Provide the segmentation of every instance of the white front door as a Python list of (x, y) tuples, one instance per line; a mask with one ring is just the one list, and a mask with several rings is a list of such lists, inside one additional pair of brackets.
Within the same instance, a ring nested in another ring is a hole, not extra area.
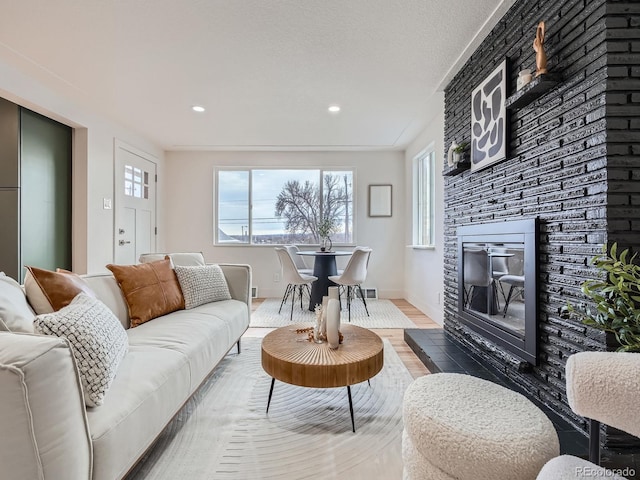
[(119, 264), (136, 264), (141, 253), (155, 252), (156, 244), (156, 165), (154, 157), (116, 140), (115, 147), (115, 230), (114, 263)]

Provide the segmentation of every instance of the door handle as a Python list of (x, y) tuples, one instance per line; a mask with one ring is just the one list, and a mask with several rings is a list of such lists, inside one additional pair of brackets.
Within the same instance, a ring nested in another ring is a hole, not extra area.
[(120, 239), (118, 243), (120, 246), (124, 246), (126, 244), (130, 244), (131, 242), (129, 241), (121, 240)]

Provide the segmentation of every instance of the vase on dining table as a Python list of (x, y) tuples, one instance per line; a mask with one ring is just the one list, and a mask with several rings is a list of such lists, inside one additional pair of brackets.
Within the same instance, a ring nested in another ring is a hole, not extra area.
[(321, 240), (320, 246), (320, 250), (323, 252), (327, 252), (331, 251), (332, 246), (332, 242), (330, 238), (328, 237), (322, 237)]

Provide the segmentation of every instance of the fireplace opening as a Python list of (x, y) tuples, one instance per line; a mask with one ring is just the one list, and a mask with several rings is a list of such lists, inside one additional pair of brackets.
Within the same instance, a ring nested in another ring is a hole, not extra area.
[(477, 333), (523, 360), (532, 364), (537, 364), (537, 332), (538, 235), (538, 219), (532, 219), (497, 223), (477, 224), (458, 227), (458, 313), (462, 321)]

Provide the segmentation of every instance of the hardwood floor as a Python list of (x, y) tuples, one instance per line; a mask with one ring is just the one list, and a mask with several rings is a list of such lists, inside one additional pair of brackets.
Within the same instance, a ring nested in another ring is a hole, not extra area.
[[(413, 352), (404, 340), (404, 329), (373, 329), (380, 337), (388, 339), (414, 379), (429, 373), (427, 369), (424, 365)], [(418, 328), (442, 328), (437, 324), (410, 303), (403, 299), (392, 299), (391, 301), (410, 319), (415, 323)], [(274, 329), (270, 328), (264, 328), (250, 327), (244, 335), (246, 337), (255, 337), (260, 338)], [(265, 299), (259, 298), (252, 301), (252, 310), (255, 310)]]

